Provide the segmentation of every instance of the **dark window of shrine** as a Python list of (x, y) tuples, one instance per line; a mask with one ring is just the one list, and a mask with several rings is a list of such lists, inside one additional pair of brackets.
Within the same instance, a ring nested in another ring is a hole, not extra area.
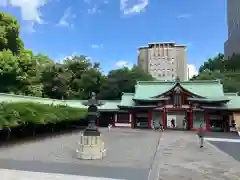
[(124, 122), (128, 123), (129, 121), (129, 113), (118, 113), (117, 116), (117, 121), (120, 122), (124, 123)]
[(180, 106), (181, 104), (181, 95), (180, 94), (176, 94), (175, 96), (174, 94), (174, 105), (176, 106)]

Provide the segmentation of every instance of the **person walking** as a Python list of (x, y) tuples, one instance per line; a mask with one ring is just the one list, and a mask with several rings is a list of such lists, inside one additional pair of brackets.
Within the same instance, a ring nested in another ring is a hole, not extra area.
[(111, 132), (112, 126), (111, 122), (110, 124), (109, 122), (108, 128), (108, 132)]
[(163, 132), (164, 130), (163, 126), (160, 122), (160, 131)]
[(200, 124), (200, 128), (198, 130), (198, 134), (200, 146), (200, 148), (203, 148), (204, 136), (204, 131), (202, 125), (203, 124)]

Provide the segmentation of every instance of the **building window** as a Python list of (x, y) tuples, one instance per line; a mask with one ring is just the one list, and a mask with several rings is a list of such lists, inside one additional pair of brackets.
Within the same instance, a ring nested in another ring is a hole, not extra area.
[(117, 122), (124, 123), (129, 123), (129, 114), (127, 113), (118, 113), (117, 116)]

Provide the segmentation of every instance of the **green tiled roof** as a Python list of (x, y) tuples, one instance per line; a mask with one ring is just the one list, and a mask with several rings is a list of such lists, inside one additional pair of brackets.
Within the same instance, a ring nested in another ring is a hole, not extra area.
[(135, 104), (133, 100), (134, 94), (135, 93), (123, 93), (120, 104), (118, 105), (121, 106), (130, 107), (135, 106)]
[[(207, 98), (216, 97), (220, 97), (224, 96), (223, 87), (219, 80), (213, 80), (211, 81), (187, 81), (179, 82), (180, 86), (186, 90), (198, 96)], [(135, 94), (134, 99), (147, 99), (153, 97), (155, 97), (167, 92), (168, 91), (175, 87), (176, 83), (174, 80), (174, 82), (164, 81), (139, 81), (135, 87)]]
[(97, 108), (99, 108), (99, 110), (110, 111), (118, 110), (119, 109), (118, 106), (120, 103), (120, 101), (105, 101), (107, 102), (103, 102), (105, 103)]
[(180, 82), (180, 85), (185, 89), (194, 94), (199, 96), (208, 98), (217, 97), (223, 97), (224, 95), (223, 89), (223, 85), (221, 84), (219, 80), (214, 80), (210, 81), (210, 80), (208, 81), (190, 81)]
[(169, 91), (175, 84), (175, 82), (171, 82), (157, 81), (138, 81), (136, 86), (135, 87), (135, 92), (134, 99), (147, 99), (155, 96), (160, 95), (165, 92)]
[(234, 92), (236, 93), (224, 93), (225, 96), (238, 96), (238, 92)]
[(240, 96), (226, 96), (231, 100), (226, 104), (226, 108), (229, 109), (240, 109)]
[(221, 97), (217, 97), (211, 98), (187, 98), (187, 100), (192, 101), (200, 102), (204, 102), (217, 103), (217, 102), (221, 103), (222, 102), (227, 102), (231, 100), (225, 96)]
[(230, 110), (235, 110), (235, 109), (239, 110), (240, 108), (240, 96), (226, 96), (231, 100), (224, 105), (220, 107), (214, 107), (208, 106), (204, 106), (204, 108), (215, 109)]

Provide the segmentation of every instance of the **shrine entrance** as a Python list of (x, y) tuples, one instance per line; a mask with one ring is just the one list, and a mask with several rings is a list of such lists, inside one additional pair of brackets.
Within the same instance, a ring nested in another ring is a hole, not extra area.
[(166, 112), (166, 128), (170, 129), (174, 129), (185, 130), (187, 127), (187, 112), (184, 110), (180, 110), (176, 111), (170, 111)]

